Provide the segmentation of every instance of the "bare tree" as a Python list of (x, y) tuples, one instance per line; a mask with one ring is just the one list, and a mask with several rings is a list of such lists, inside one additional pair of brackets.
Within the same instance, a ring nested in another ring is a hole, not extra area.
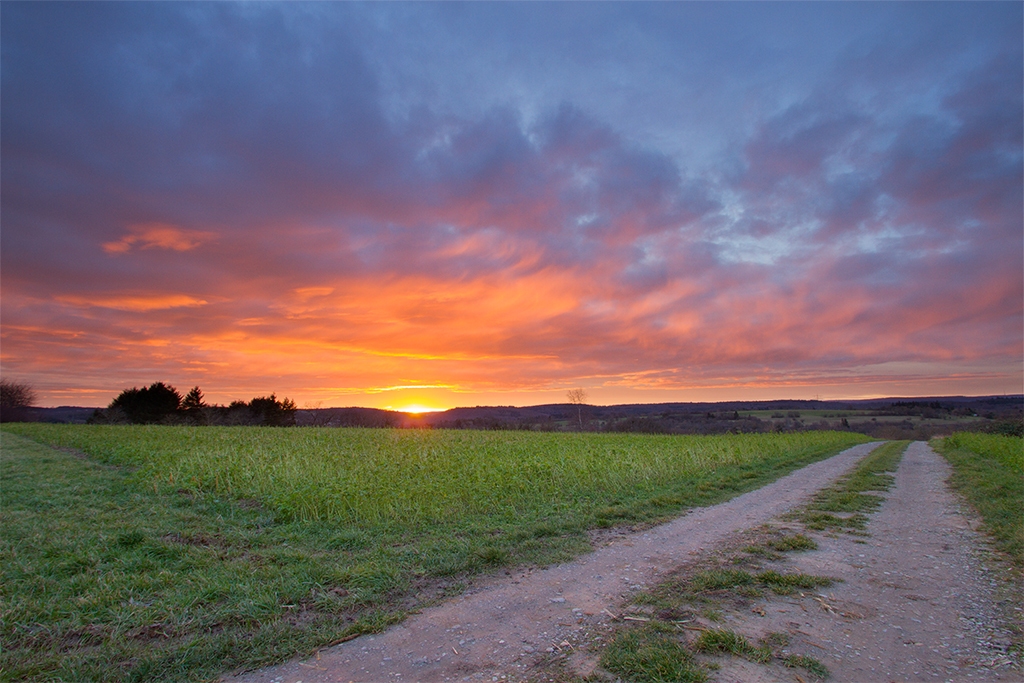
[(0, 420), (7, 422), (26, 420), (28, 416), (28, 410), (34, 403), (37, 398), (32, 386), (5, 379), (0, 381)]
[(579, 427), (581, 431), (583, 430), (582, 407), (586, 405), (587, 397), (586, 391), (581, 388), (578, 388), (567, 391), (567, 397), (570, 403), (577, 406), (578, 414)]
[(304, 403), (304, 409), (309, 415), (310, 425), (316, 427), (330, 426), (332, 416), (330, 411), (324, 410), (322, 400), (317, 400)]

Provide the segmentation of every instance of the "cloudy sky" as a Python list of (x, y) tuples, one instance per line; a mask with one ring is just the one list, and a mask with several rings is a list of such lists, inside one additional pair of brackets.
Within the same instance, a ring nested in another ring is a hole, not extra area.
[(275, 392), (304, 404), (407, 407), (563, 402), (568, 388), (583, 387), (592, 403), (1021, 393), (1024, 351), (1022, 3), (248, 3), (3, 3), (0, 7), (0, 154), (0, 369), (5, 377), (35, 385), (42, 405), (105, 405), (122, 389), (164, 380), (184, 390), (198, 384), (217, 403)]

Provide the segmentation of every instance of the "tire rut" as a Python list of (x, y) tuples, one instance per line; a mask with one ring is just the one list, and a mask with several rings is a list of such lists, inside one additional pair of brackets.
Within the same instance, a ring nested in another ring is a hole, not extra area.
[[(768, 616), (757, 630), (784, 630), (796, 612), (806, 637), (796, 636), (794, 651), (815, 656), (831, 670), (833, 681), (856, 683), (903, 681), (1024, 681), (1009, 655), (1010, 634), (1006, 627), (1008, 616), (999, 609), (1001, 583), (988, 565), (985, 539), (975, 530), (980, 525), (973, 512), (960, 502), (946, 484), (952, 468), (924, 442), (913, 442), (905, 452), (881, 507), (870, 519), (865, 540), (843, 534), (815, 534), (821, 549), (792, 558), (796, 570), (842, 579), (821, 598), (833, 609), (815, 609), (779, 614), (778, 607), (767, 606)], [(795, 680), (788, 676), (755, 680)]]
[[(905, 452), (879, 510), (871, 514), (864, 533), (810, 531), (797, 522), (776, 520), (771, 526), (809, 535), (817, 542), (817, 549), (788, 555), (772, 562), (770, 568), (781, 572), (828, 576), (837, 582), (829, 588), (781, 597), (771, 597), (724, 612), (721, 626), (755, 642), (774, 634), (784, 634), (789, 642), (782, 654), (814, 658), (828, 668), (835, 683), (892, 683), (899, 681), (1023, 681), (1018, 654), (1012, 652), (1010, 624), (1020, 621), (1020, 585), (1006, 584), (1006, 571), (989, 551), (976, 516), (946, 485), (952, 468), (924, 442), (913, 442)], [(732, 657), (716, 657), (711, 683), (792, 683), (808, 679), (774, 661), (766, 666)], [(743, 555), (736, 547), (726, 550), (723, 556)]]

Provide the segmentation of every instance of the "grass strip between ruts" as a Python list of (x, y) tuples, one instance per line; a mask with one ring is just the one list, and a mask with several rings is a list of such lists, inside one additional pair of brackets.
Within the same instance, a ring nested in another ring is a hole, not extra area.
[(819, 492), (801, 512), (800, 519), (809, 530), (842, 529), (856, 533), (864, 529), (868, 519), (866, 515), (876, 511), (884, 500), (878, 493), (887, 491), (896, 480), (891, 473), (895, 472), (904, 453), (909, 445), (910, 441), (891, 441), (881, 445), (864, 458), (850, 474), (841, 478), (834, 485)]

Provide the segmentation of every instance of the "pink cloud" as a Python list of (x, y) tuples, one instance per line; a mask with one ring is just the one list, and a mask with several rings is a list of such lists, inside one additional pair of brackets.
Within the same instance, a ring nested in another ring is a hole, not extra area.
[(76, 307), (98, 307), (131, 312), (144, 312), (186, 307), (204, 306), (208, 301), (199, 298), (182, 294), (168, 293), (128, 293), (122, 292), (86, 296), (76, 295), (63, 295), (56, 297), (56, 301)]
[(116, 241), (108, 242), (102, 245), (104, 251), (114, 255), (127, 253), (134, 248), (141, 249), (167, 249), (180, 252), (189, 251), (214, 238), (214, 233), (179, 228), (173, 225), (162, 223), (150, 223), (129, 226), (128, 233)]

